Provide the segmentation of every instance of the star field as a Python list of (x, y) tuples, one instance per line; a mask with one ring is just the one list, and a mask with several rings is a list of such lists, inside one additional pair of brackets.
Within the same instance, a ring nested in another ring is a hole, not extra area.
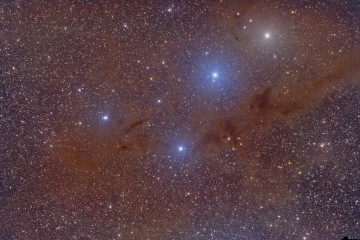
[(0, 219), (0, 239), (215, 239), (219, 240), (238, 239), (325, 239), (360, 238), (360, 2), (355, 0), (334, 1), (230, 0), (206, 1), (140, 1), (0, 1)]

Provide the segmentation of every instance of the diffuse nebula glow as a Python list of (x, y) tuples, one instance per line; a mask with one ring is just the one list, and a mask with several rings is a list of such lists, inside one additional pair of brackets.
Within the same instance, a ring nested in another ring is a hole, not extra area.
[(359, 237), (360, 172), (360, 87), (359, 16), (357, 3), (349, 1), (332, 2), (282, 1), (245, 1), (176, 1), (172, 3), (161, 1), (73, 1), (33, 1), (1, 2), (1, 66), (0, 161), (1, 170), (0, 223), (0, 239), (340, 239), (346, 236)]

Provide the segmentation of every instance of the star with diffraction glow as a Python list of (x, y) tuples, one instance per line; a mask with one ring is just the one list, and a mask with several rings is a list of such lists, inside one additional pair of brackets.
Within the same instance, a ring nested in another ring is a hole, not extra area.
[(178, 149), (179, 152), (182, 152), (186, 149), (182, 146), (179, 146)]

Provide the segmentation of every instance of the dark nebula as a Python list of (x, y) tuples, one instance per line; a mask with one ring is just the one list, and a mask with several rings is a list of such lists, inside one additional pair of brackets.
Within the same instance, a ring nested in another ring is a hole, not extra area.
[(0, 76), (0, 170), (0, 239), (227, 239), (331, 239), (360, 238), (360, 2), (354, 1), (139, 1), (0, 1)]

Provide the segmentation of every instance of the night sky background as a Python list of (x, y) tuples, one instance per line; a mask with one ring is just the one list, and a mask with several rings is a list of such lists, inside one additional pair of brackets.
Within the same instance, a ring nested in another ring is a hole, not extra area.
[(95, 1), (50, 1), (1, 0), (0, 7), (0, 240), (21, 239), (214, 239), (220, 240), (239, 239), (340, 239), (346, 236), (360, 239), (360, 0), (298, 1), (276, 0), (252, 1), (218, 0), (174, 1)]

